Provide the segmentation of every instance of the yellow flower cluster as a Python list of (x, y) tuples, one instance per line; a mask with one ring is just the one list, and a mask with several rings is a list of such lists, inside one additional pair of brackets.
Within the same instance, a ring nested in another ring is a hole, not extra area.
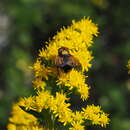
[[(84, 130), (85, 128), (84, 123), (90, 122), (94, 125), (99, 125), (104, 127), (109, 124), (109, 120), (108, 115), (103, 112), (99, 106), (89, 105), (85, 107), (87, 108), (82, 108), (82, 111), (75, 111), (75, 112), (71, 109), (70, 98), (70, 94), (79, 94), (82, 100), (86, 100), (89, 96), (89, 91), (90, 87), (86, 83), (86, 77), (83, 72), (88, 70), (91, 66), (90, 62), (93, 58), (91, 54), (92, 54), (89, 48), (92, 44), (93, 36), (97, 36), (98, 32), (97, 25), (93, 23), (89, 18), (84, 18), (78, 22), (73, 21), (71, 26), (61, 29), (61, 31), (48, 42), (46, 49), (42, 48), (39, 54), (39, 57), (31, 68), (34, 70), (34, 74), (35, 78), (33, 82), (34, 88), (36, 91), (36, 95), (25, 98), (21, 98), (19, 102), (15, 105), (13, 107), (12, 111), (12, 115), (9, 120), (8, 130), (16, 129), (21, 130), (21, 129), (25, 130), (27, 129), (32, 130), (34, 129), (39, 130), (50, 129), (50, 127), (57, 130), (62, 128), (57, 127), (57, 122), (60, 122), (65, 129), (72, 130)], [(63, 47), (66, 47), (69, 51), (69, 56), (73, 56), (79, 61), (80, 65), (78, 68), (74, 67), (67, 72), (62, 71), (63, 68), (58, 68), (55, 63), (55, 58), (59, 56), (58, 50)], [(42, 120), (43, 122), (47, 120), (45, 124), (38, 122)], [(40, 117), (36, 115), (36, 113), (40, 114)]]
[(85, 82), (85, 75), (84, 75), (80, 72), (77, 71), (73, 69), (71, 71), (67, 73), (63, 73), (63, 71), (59, 76), (57, 81), (57, 85), (64, 85), (68, 87), (70, 91), (71, 90), (74, 88), (78, 89), (77, 90), (77, 93), (78, 91), (81, 95), (81, 99), (83, 99), (83, 100), (88, 98), (88, 95), (89, 91), (88, 93), (89, 88)]
[(8, 130), (46, 130), (45, 128), (40, 126), (37, 118), (35, 117), (31, 114), (29, 114), (21, 109), (18, 104), (19, 103), (13, 105), (11, 116), (12, 115), (9, 119), (9, 123), (7, 127)]
[(85, 18), (78, 22), (73, 21), (71, 26), (70, 26), (66, 28), (61, 29), (61, 31), (57, 33), (57, 35), (53, 37), (52, 41), (50, 41), (47, 43), (48, 45), (46, 49), (47, 50), (42, 49), (39, 54), (40, 57), (45, 59), (47, 60), (51, 60), (53, 61), (54, 56), (57, 56), (58, 54), (58, 49), (65, 46), (66, 47), (70, 50), (70, 54), (74, 55), (80, 62), (82, 66), (82, 71), (88, 71), (88, 69), (91, 65), (90, 62), (92, 59), (91, 53), (88, 49), (88, 47), (90, 47), (93, 41), (92, 41), (94, 34), (96, 37), (98, 33), (98, 29), (96, 24), (92, 23), (92, 22), (89, 18), (85, 19)]
[[(88, 70), (91, 66), (90, 62), (92, 59), (91, 51), (89, 51), (89, 47), (91, 46), (93, 41), (92, 41), (94, 34), (96, 37), (98, 33), (98, 29), (96, 24), (92, 23), (92, 22), (88, 17), (87, 19), (83, 18), (82, 20), (78, 22), (72, 21), (72, 25), (66, 28), (61, 29), (61, 31), (57, 33), (57, 35), (52, 38), (52, 40), (47, 43), (49, 45), (44, 50), (43, 47), (40, 51), (38, 60), (36, 62), (33, 67), (34, 73), (35, 71), (35, 76), (36, 80), (33, 81), (34, 87), (36, 89), (40, 88), (44, 89), (45, 83), (43, 80), (44, 79), (48, 80), (48, 76), (53, 75), (51, 76), (55, 76), (57, 71), (55, 66), (53, 65), (54, 63), (54, 59), (58, 54), (58, 49), (62, 47), (66, 47), (70, 50), (70, 54), (74, 56), (80, 62), (82, 70), (82, 72), (77, 71), (73, 69), (70, 73), (65, 74), (65, 73), (58, 74), (57, 77), (58, 77), (57, 81), (57, 85), (64, 85), (70, 88), (68, 89), (71, 90), (73, 89), (71, 88), (76, 88), (78, 93), (80, 94), (82, 100), (84, 100), (88, 98), (88, 92), (89, 88), (87, 84), (85, 84), (85, 76), (81, 73)], [(45, 67), (42, 62), (44, 61), (45, 63), (46, 61), (48, 66), (46, 67)]]
[(109, 122), (108, 115), (103, 112), (99, 106), (89, 105), (85, 108), (83, 108), (83, 111), (78, 111), (74, 112), (69, 108), (70, 104), (65, 102), (69, 100), (65, 94), (59, 93), (57, 92), (55, 97), (51, 95), (48, 91), (41, 91), (43, 92), (38, 92), (37, 96), (25, 98), (19, 99), (21, 100), (17, 103), (19, 104), (14, 105), (12, 113), (13, 116), (8, 120), (11, 122), (8, 126), (8, 129), (11, 130), (10, 128), (14, 127), (18, 128), (20, 127), (19, 124), (22, 124), (21, 128), (32, 127), (32, 128), (39, 127), (36, 129), (40, 130), (39, 129), (41, 130), (41, 126), (38, 123), (37, 118), (20, 109), (19, 106), (23, 106), (24, 107), (28, 110), (34, 110), (38, 112), (42, 112), (42, 110), (47, 109), (45, 110), (49, 109), (49, 111), (53, 113), (55, 119), (56, 118), (58, 117), (58, 121), (64, 124), (64, 125), (69, 124), (71, 124), (72, 128), (71, 126), (70, 130), (80, 130), (78, 129), (84, 130), (84, 126), (82, 125), (85, 121), (92, 121), (92, 124), (97, 125), (101, 125), (102, 127), (106, 126)]
[(85, 119), (91, 120), (92, 122), (92, 124), (99, 125), (101, 125), (103, 127), (107, 125), (109, 121), (108, 116), (107, 118), (108, 114), (105, 114), (101, 109), (99, 106), (89, 105), (85, 108), (83, 108), (83, 113), (82, 113)]
[(128, 69), (128, 74), (130, 74), (130, 59), (128, 62), (127, 68), (128, 66), (129, 71)]
[[(48, 109), (53, 112), (53, 115), (54, 113), (55, 117), (58, 117), (60, 122), (64, 123), (64, 125), (68, 123), (69, 121), (70, 123), (72, 119), (71, 118), (71, 113), (72, 113), (71, 109), (69, 109), (70, 104), (65, 102), (68, 100), (68, 99), (65, 94), (59, 93), (57, 92), (55, 97), (51, 95), (48, 91), (41, 91), (43, 92), (39, 92), (38, 91), (37, 96), (26, 98), (21, 99), (19, 103), (19, 105), (24, 107), (29, 110), (34, 110), (38, 112), (42, 112), (43, 109)], [(32, 102), (32, 104), (27, 104), (28, 102)]]

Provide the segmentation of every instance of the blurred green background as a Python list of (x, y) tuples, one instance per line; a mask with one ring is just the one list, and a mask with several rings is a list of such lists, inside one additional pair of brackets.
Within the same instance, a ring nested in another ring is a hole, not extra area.
[(60, 30), (60, 27), (70, 25), (72, 19), (79, 20), (85, 16), (90, 16), (94, 23), (98, 23), (100, 32), (99, 37), (94, 39), (94, 43), (92, 47), (94, 58), (92, 62), (93, 65), (88, 74), (88, 81), (91, 86), (90, 95), (88, 102), (96, 105), (100, 104), (103, 108), (105, 112), (109, 113), (111, 121), (109, 126), (106, 128), (102, 128), (95, 126), (88, 128), (91, 130), (130, 130), (130, 101), (129, 103), (130, 95), (130, 78), (128, 75), (128, 71), (126, 66), (127, 62), (130, 57), (130, 19), (129, 15), (130, 11), (130, 0), (1, 0), (0, 3), (0, 129), (4, 130), (8, 121), (9, 113), (10, 115), (11, 105), (20, 97), (27, 96), (32, 93), (32, 84), (33, 74), (29, 68), (35, 60), (37, 56), (38, 51), (44, 44), (44, 42), (54, 35), (55, 35), (57, 30)]

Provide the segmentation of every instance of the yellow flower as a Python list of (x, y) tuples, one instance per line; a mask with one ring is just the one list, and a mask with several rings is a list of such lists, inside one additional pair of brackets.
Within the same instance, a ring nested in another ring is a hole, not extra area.
[(44, 90), (46, 86), (45, 80), (44, 82), (41, 78), (37, 78), (33, 81), (32, 82), (34, 86), (34, 89), (40, 89)]
[(67, 47), (70, 51), (71, 49), (71, 54), (77, 57), (79, 60), (81, 64), (83, 72), (84, 70), (88, 71), (88, 67), (89, 69), (91, 66), (90, 62), (92, 59), (91, 52), (87, 49), (91, 46), (93, 37), (95, 35), (96, 37), (98, 33), (98, 29), (96, 24), (92, 23), (92, 22), (89, 18), (85, 18), (78, 22), (73, 21), (71, 26), (66, 28), (61, 29), (61, 31), (57, 33), (58, 34), (51, 39), (53, 40), (48, 42), (49, 45), (45, 48), (47, 49), (41, 49), (40, 54), (39, 52), (39, 57), (43, 58), (47, 60), (52, 60), (53, 62), (53, 58), (58, 55), (58, 49), (64, 46), (65, 47)]
[(109, 125), (109, 121), (108, 114), (105, 114), (101, 109), (99, 106), (89, 105), (85, 108), (83, 108), (83, 112), (82, 113), (84, 117), (84, 119), (91, 120), (92, 122), (92, 124), (99, 125), (103, 126), (102, 127), (107, 125), (108, 123)]
[(42, 65), (42, 61), (40, 59), (36, 59), (38, 60), (34, 63), (33, 67), (32, 67), (35, 73), (35, 77), (48, 79), (48, 76), (51, 71), (50, 71), (49, 67), (45, 67), (43, 63)]
[(21, 130), (23, 129), (27, 130), (27, 128), (28, 128), (32, 129), (30, 128), (34, 126), (39, 126), (37, 119), (37, 118), (30, 114), (29, 114), (21, 109), (18, 105), (19, 104), (14, 104), (12, 110), (11, 115), (12, 115), (9, 119), (9, 123), (7, 127), (8, 129), (9, 130), (17, 130), (15, 129)]
[(88, 70), (91, 66), (90, 61), (94, 58), (91, 56), (91, 52), (87, 50), (85, 49), (87, 48), (84, 48), (78, 51), (71, 51), (71, 54), (75, 56), (80, 62), (82, 66), (82, 71), (88, 71)]
[(77, 122), (73, 122), (72, 124), (72, 128), (69, 128), (69, 130), (86, 130), (83, 128), (85, 127), (81, 125), (81, 124)]
[(65, 126), (68, 122), (69, 124), (72, 120), (71, 115), (72, 115), (72, 111), (67, 107), (70, 105), (66, 104), (68, 105), (62, 103), (62, 105), (61, 103), (58, 107), (57, 105), (57, 109), (53, 112), (55, 113), (56, 111), (56, 117), (57, 115), (59, 119), (58, 120), (58, 121), (63, 123)]
[(55, 101), (58, 103), (64, 103), (66, 101), (70, 99), (68, 98), (67, 98), (65, 94), (56, 92), (56, 96)]
[(42, 49), (43, 50), (40, 50), (39, 56), (46, 59), (47, 60), (53, 59), (54, 56), (58, 55), (58, 48), (55, 43), (52, 42), (54, 41), (50, 41), (50, 42), (46, 50)]
[[(53, 39), (59, 41), (57, 40), (63, 40), (63, 41), (65, 40), (66, 42), (66, 38), (68, 41), (71, 41), (71, 44), (67, 44), (66, 48), (67, 47), (71, 49), (81, 48), (84, 43), (88, 46), (90, 46), (92, 42), (93, 35), (97, 36), (98, 32), (98, 29), (96, 24), (92, 23), (92, 20), (88, 19), (90, 18), (85, 19), (87, 18), (83, 18), (83, 19), (77, 22), (76, 23), (73, 19), (72, 23), (72, 27), (71, 25), (70, 27), (61, 29), (61, 31), (57, 33), (56, 37), (55, 35)], [(62, 46), (64, 44), (59, 42), (57, 42), (59, 43), (57, 44)], [(65, 43), (64, 45), (66, 45)]]
[(10, 122), (7, 126), (7, 129), (10, 130), (16, 130), (16, 125), (15, 125), (11, 123)]
[(37, 94), (37, 96), (30, 97), (26, 98), (21, 98), (18, 104), (20, 105), (18, 106), (22, 106), (25, 107), (26, 110), (34, 110), (38, 112), (40, 112), (44, 109), (48, 108), (48, 102), (52, 96), (48, 91), (38, 91)]
[(102, 127), (106, 127), (107, 124), (109, 124), (110, 120), (108, 117), (108, 114), (102, 113), (100, 116), (100, 123)]
[(42, 91), (40, 92), (39, 90), (37, 94), (39, 95), (35, 96), (35, 102), (33, 106), (34, 107), (36, 111), (40, 112), (44, 109), (47, 109), (48, 107), (48, 102), (52, 96), (50, 94), (48, 91)]
[(66, 98), (66, 95), (61, 93), (56, 93), (56, 95), (55, 99), (51, 99), (53, 100), (53, 104), (55, 104), (51, 107), (49, 108), (52, 110), (56, 117), (58, 116), (59, 117), (59, 121), (63, 123), (65, 125), (69, 122), (73, 121), (72, 120), (71, 116), (72, 114), (72, 112), (70, 108), (68, 108), (70, 105), (71, 104), (64, 102), (68, 100), (68, 98)]
[(27, 98), (20, 98), (19, 102), (18, 103), (19, 106), (22, 106), (26, 108), (26, 110), (33, 109), (32, 106), (33, 105), (35, 101), (35, 97), (31, 97), (31, 96)]
[(85, 122), (83, 120), (83, 116), (81, 112), (79, 111), (75, 111), (77, 112), (73, 112), (72, 119), (73, 117), (73, 122), (77, 122), (81, 124), (81, 123)]
[(89, 92), (88, 94), (89, 86), (88, 88), (87, 84), (85, 84), (85, 77), (82, 73), (77, 71), (73, 69), (74, 70), (69, 71), (71, 72), (65, 73), (61, 73), (58, 78), (57, 83), (57, 85), (64, 85), (68, 87), (70, 91), (71, 90), (74, 88), (76, 88), (78, 93), (80, 93), (81, 97), (83, 100), (88, 98), (88, 96)]

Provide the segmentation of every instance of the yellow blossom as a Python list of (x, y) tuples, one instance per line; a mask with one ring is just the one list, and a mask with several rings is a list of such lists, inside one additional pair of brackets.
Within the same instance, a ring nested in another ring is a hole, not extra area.
[(26, 108), (26, 110), (33, 109), (32, 106), (33, 105), (35, 101), (34, 102), (35, 98), (36, 97), (31, 97), (31, 96), (27, 98), (20, 98), (19, 102), (18, 103), (19, 106), (22, 106)]
[(83, 116), (81, 112), (79, 111), (75, 111), (77, 112), (73, 112), (72, 119), (73, 117), (73, 122), (77, 122), (81, 124), (81, 123), (85, 122), (83, 120)]
[(69, 130), (85, 130), (84, 126), (77, 122), (73, 122), (72, 124), (72, 128), (69, 128)]
[(26, 110), (34, 110), (38, 112), (41, 112), (43, 109), (48, 108), (48, 102), (49, 98), (51, 98), (52, 97), (48, 91), (38, 91), (37, 94), (37, 96), (30, 97), (26, 98), (21, 98), (18, 104), (20, 105), (18, 106), (22, 106), (26, 108)]
[(76, 88), (78, 93), (80, 93), (81, 97), (83, 100), (88, 98), (88, 96), (89, 92), (88, 94), (89, 86), (88, 88), (87, 84), (85, 84), (85, 77), (82, 73), (77, 71), (73, 69), (74, 70), (69, 71), (71, 72), (65, 73), (61, 73), (58, 78), (57, 83), (57, 85), (64, 85), (68, 87), (70, 91), (71, 90), (74, 88)]
[(43, 91), (36, 93), (39, 95), (35, 96), (35, 103), (33, 105), (33, 109), (34, 107), (36, 111), (40, 112), (44, 109), (48, 108), (48, 102), (51, 97), (52, 97), (48, 91)]
[[(34, 115), (29, 114), (21, 109), (18, 105), (19, 104), (16, 104), (14, 105), (13, 106), (11, 114), (12, 115), (9, 119), (9, 123), (10, 122), (7, 127), (8, 129), (9, 130), (15, 130), (19, 129), (17, 130), (22, 130), (22, 129), (24, 130), (31, 129), (31, 127), (35, 127), (36, 125), (38, 128), (39, 124), (36, 117), (32, 116)], [(40, 130), (42, 129), (37, 129)]]
[(108, 117), (108, 114), (102, 113), (100, 116), (100, 123), (102, 127), (106, 127), (107, 123), (108, 125), (110, 120)]
[(102, 127), (107, 125), (108, 123), (109, 125), (109, 120), (108, 115), (103, 112), (99, 106), (89, 105), (85, 108), (83, 108), (83, 112), (82, 113), (84, 117), (84, 119), (91, 120), (92, 122), (92, 124), (99, 125), (103, 126)]
[(67, 108), (71, 105), (70, 104), (65, 102), (66, 101), (69, 99), (65, 97), (67, 96), (61, 93), (56, 93), (56, 96), (54, 100), (53, 98), (53, 105), (54, 103), (53, 107), (50, 107), (51, 111), (52, 110), (56, 117), (58, 116), (59, 117), (59, 121), (63, 123), (65, 125), (69, 122), (73, 121), (72, 120), (71, 116), (72, 114), (72, 110), (69, 108)]
[(35, 77), (39, 77), (43, 78), (48, 79), (48, 76), (51, 71), (50, 71), (49, 67), (45, 67), (43, 63), (42, 65), (42, 61), (39, 59), (34, 63), (33, 67), (32, 67), (35, 73)]
[(42, 49), (43, 50), (40, 50), (39, 56), (45, 58), (46, 60), (53, 59), (54, 56), (58, 55), (58, 48), (54, 42), (52, 45), (52, 40), (50, 44), (49, 42), (49, 45), (48, 45), (46, 50)]
[(88, 70), (91, 66), (90, 62), (93, 58), (91, 55), (91, 51), (86, 51), (86, 49), (84, 48), (78, 51), (71, 51), (71, 54), (75, 56), (80, 62), (82, 66), (82, 71), (88, 71)]
[(88, 67), (89, 69), (91, 66), (90, 62), (92, 59), (91, 52), (87, 49), (91, 46), (93, 37), (95, 35), (96, 37), (98, 33), (98, 29), (96, 24), (92, 23), (92, 22), (89, 18), (85, 18), (78, 22), (73, 21), (71, 26), (70, 26), (66, 28), (61, 29), (61, 31), (57, 33), (58, 34), (51, 39), (53, 40), (48, 42), (49, 45), (45, 48), (47, 49), (41, 49), (39, 55), (41, 57), (47, 60), (53, 60), (54, 57), (58, 55), (58, 49), (64, 46), (71, 50), (71, 54), (72, 54), (78, 58), (82, 66), (82, 70), (84, 71), (84, 70), (88, 71)]
[(33, 81), (34, 89), (40, 89), (44, 90), (46, 86), (45, 80), (44, 82), (41, 78), (37, 78)]

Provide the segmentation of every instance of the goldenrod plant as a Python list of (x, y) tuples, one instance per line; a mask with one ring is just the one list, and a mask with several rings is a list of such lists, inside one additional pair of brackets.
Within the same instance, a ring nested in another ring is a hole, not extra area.
[(71, 100), (72, 95), (77, 95), (82, 101), (86, 101), (88, 99), (90, 86), (86, 82), (87, 76), (83, 73), (88, 71), (91, 66), (90, 62), (93, 58), (92, 53), (89, 49), (93, 42), (93, 37), (98, 35), (98, 29), (97, 25), (93, 23), (89, 18), (84, 18), (80, 21), (76, 22), (72, 20), (72, 25), (68, 27), (64, 27), (50, 40), (46, 43), (47, 45), (45, 49), (43, 47), (39, 52), (37, 60), (31, 68), (33, 69), (35, 78), (33, 82), (34, 88), (36, 94), (32, 96), (20, 99), (17, 103), (13, 105), (11, 116), (9, 119), (8, 130), (69, 130), (83, 130), (89, 125), (99, 125), (102, 127), (106, 127), (109, 122), (108, 114), (104, 113), (100, 106), (91, 105), (87, 105), (87, 106), (81, 109), (81, 111), (71, 109), (71, 103), (70, 98)]

